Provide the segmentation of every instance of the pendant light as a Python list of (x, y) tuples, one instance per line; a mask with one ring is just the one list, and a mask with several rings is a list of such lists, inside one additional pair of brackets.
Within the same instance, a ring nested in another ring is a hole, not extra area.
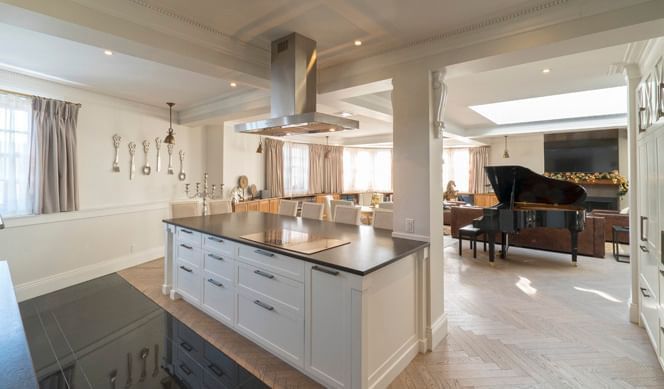
[(329, 136), (326, 136), (326, 150), (324, 154), (324, 158), (326, 159), (330, 159), (329, 139)]
[(259, 144), (256, 150), (256, 153), (261, 154), (262, 154), (263, 149), (262, 142), (262, 137), (259, 137)]
[(167, 135), (164, 140), (163, 142), (167, 144), (175, 144), (174, 131), (172, 127), (172, 107), (176, 104), (171, 102), (170, 102), (165, 103), (169, 106), (169, 127)]
[(508, 149), (507, 140), (507, 136), (504, 137), (505, 141), (505, 146), (503, 156), (503, 158), (510, 158), (510, 155)]

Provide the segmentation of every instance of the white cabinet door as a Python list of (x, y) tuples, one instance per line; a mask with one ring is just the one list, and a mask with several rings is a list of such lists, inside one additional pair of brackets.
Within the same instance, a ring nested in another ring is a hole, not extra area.
[(349, 274), (317, 265), (307, 264), (307, 284), (308, 288), (307, 319), (307, 338), (306, 369), (308, 373), (314, 375), (329, 387), (346, 388), (350, 387), (351, 365), (351, 334), (350, 330), (351, 310), (351, 291), (349, 279)]

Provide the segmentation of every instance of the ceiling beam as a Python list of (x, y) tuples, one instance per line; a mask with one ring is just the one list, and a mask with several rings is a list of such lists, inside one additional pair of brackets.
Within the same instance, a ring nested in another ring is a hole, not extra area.
[(627, 118), (625, 114), (617, 114), (593, 117), (568, 119), (529, 123), (524, 123), (508, 125), (504, 125), (481, 129), (469, 129), (465, 130), (465, 136), (469, 138), (477, 138), (499, 136), (544, 133), (549, 133), (600, 130), (627, 127)]
[(111, 50), (155, 62), (263, 89), (269, 89), (269, 50), (248, 44), (186, 19), (178, 18), (146, 6), (143, 1), (74, 0), (42, 1), (38, 0), (4, 0), (0, 5), (0, 22), (92, 46)]
[(235, 120), (243, 119), (254, 116), (268, 114), (270, 111), (270, 95), (269, 91), (261, 90), (251, 90), (245, 92), (229, 94), (200, 103), (190, 108), (179, 111), (179, 123), (183, 125), (192, 126), (197, 126), (211, 121), (218, 122), (222, 121), (227, 122)]

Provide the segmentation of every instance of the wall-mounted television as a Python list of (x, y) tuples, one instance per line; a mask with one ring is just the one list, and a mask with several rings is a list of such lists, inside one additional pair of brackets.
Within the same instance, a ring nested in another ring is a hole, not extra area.
[(544, 144), (544, 150), (545, 172), (607, 172), (619, 169), (619, 147), (617, 130), (584, 133), (545, 135)]

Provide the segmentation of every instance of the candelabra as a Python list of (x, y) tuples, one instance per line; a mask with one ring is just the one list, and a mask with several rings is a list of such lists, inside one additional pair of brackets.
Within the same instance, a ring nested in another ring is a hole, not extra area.
[(211, 190), (209, 189), (208, 182), (208, 173), (204, 173), (203, 187), (201, 192), (201, 183), (199, 182), (196, 183), (196, 190), (194, 194), (190, 194), (190, 183), (185, 184), (185, 190), (187, 197), (192, 199), (197, 198), (201, 198), (203, 201), (203, 215), (206, 216), (209, 211), (207, 203), (209, 199), (217, 199), (222, 197), (223, 193), (223, 183), (219, 187), (219, 192), (217, 195), (216, 192), (217, 186), (213, 184)]

